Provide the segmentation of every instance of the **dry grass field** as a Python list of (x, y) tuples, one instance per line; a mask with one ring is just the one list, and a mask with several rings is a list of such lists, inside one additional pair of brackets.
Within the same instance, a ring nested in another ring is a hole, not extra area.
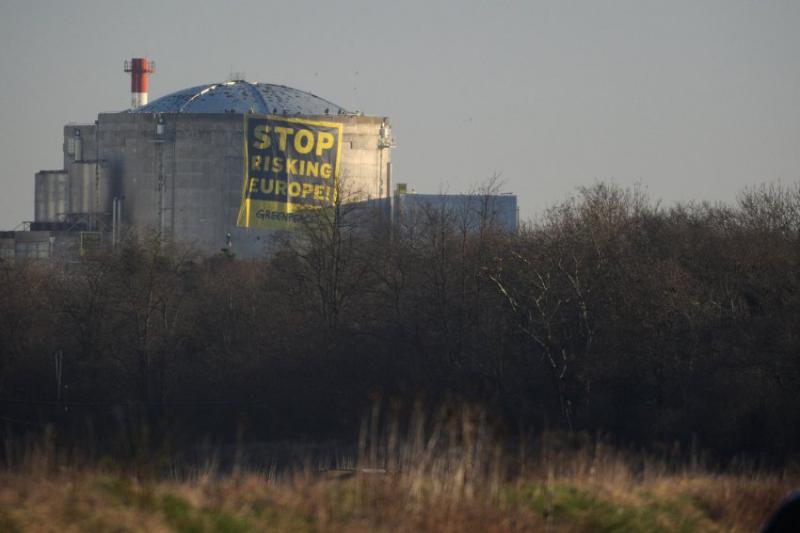
[(756, 531), (789, 487), (781, 479), (702, 475), (656, 476), (638, 480), (615, 477), (538, 479), (533, 477), (500, 484), (466, 482), (456, 473), (446, 478), (401, 475), (358, 475), (336, 479), (299, 473), (282, 480), (270, 480), (261, 475), (249, 474), (218, 478), (203, 476), (182, 482), (143, 480), (88, 470), (34, 475), (8, 472), (0, 475), (0, 530), (7, 532), (22, 531), (227, 531), (588, 531)]
[(734, 473), (713, 473), (701, 466), (675, 467), (659, 460), (630, 456), (599, 444), (571, 447), (544, 444), (526, 458), (503, 450), (464, 417), (457, 425), (449, 424), (424, 435), (420, 433), (405, 440), (389, 438), (372, 447), (362, 438), (362, 450), (348, 468), (321, 468), (311, 464), (279, 470), (220, 469), (210, 465), (179, 475), (154, 472), (149, 466), (122, 465), (101, 459), (88, 462), (64, 459), (45, 447), (31, 447), (0, 473), (0, 531), (128, 531), (235, 532), (258, 531), (455, 531), (584, 531), (588, 532), (719, 531), (757, 531), (782, 498), (800, 481), (795, 475), (741, 471)]

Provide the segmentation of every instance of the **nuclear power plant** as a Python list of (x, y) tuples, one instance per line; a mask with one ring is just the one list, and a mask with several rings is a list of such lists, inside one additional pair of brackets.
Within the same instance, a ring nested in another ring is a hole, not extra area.
[[(365, 116), (310, 93), (280, 85), (234, 80), (191, 87), (148, 101), (149, 75), (155, 72), (155, 63), (144, 57), (124, 62), (124, 71), (131, 75), (131, 109), (99, 114), (92, 124), (68, 124), (63, 127), (63, 168), (36, 173), (34, 219), (24, 231), (0, 232), (0, 258), (69, 258), (84, 254), (92, 247), (113, 245), (126, 235), (155, 235), (166, 241), (186, 244), (204, 255), (232, 249), (238, 257), (260, 257), (269, 252), (274, 232), (289, 229), (311, 211), (338, 201), (390, 206), (392, 191), (392, 134), (388, 117)], [(512, 206), (504, 200), (516, 217), (516, 196)]]

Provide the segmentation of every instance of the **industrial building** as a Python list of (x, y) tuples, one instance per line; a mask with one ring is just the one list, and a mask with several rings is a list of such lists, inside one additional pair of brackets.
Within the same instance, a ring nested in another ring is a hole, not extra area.
[(398, 183), (393, 200), (394, 219), (399, 226), (412, 229), (434, 221), (445, 223), (456, 230), (474, 234), (488, 229), (517, 233), (519, 224), (519, 214), (516, 195), (504, 193), (470, 194), (426, 194), (409, 191), (406, 184)]
[[(392, 195), (391, 128), (388, 118), (352, 112), (324, 98), (286, 86), (237, 80), (191, 87), (148, 101), (148, 75), (155, 71), (154, 63), (143, 57), (125, 63), (125, 71), (131, 73), (131, 109), (101, 114), (91, 124), (68, 124), (63, 127), (63, 168), (36, 172), (34, 219), (24, 231), (0, 231), (0, 259), (26, 258), (72, 260), (94, 248), (113, 245), (127, 235), (157, 236), (165, 241), (185, 244), (203, 255), (225, 251), (247, 259), (269, 254), (276, 232), (285, 231), (294, 217), (302, 217), (305, 209), (328, 205), (335, 199), (376, 208), (392, 219), (407, 220), (423, 206), (438, 205), (469, 213), (470, 225), (489, 212), (476, 210), (473, 197), (464, 195), (417, 195), (400, 188)], [(489, 214), (511, 232), (517, 228), (516, 196), (494, 196)]]
[(132, 109), (111, 113), (100, 113), (93, 124), (69, 124), (63, 127), (63, 169), (39, 171), (35, 177), (35, 215), (28, 232), (1, 232), (0, 237), (0, 257), (41, 257), (61, 251), (68, 257), (85, 251), (86, 242), (110, 244), (132, 231), (141, 236), (155, 233), (165, 240), (184, 243), (201, 253), (211, 254), (230, 246), (239, 257), (258, 257), (268, 253), (274, 228), (245, 227), (236, 220), (242, 206), (246, 163), (244, 152), (246, 117), (270, 116), (339, 126), (341, 135), (337, 165), (339, 189), (345, 202), (388, 198), (391, 190), (391, 128), (387, 117), (364, 116), (315, 95), (286, 86), (235, 80), (186, 88), (148, 103), (147, 77), (154, 69), (153, 63), (142, 57), (125, 64), (125, 70), (132, 73)]

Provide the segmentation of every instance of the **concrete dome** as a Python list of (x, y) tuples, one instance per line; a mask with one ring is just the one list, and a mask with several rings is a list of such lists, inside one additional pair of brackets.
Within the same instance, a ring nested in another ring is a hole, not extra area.
[(243, 113), (303, 115), (350, 114), (338, 105), (309, 93), (285, 86), (236, 80), (217, 84), (202, 85), (181, 90), (159, 98), (131, 112), (137, 113)]

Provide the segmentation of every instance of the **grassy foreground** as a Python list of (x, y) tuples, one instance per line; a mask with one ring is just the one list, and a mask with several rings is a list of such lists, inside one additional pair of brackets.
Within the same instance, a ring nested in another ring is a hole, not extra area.
[(30, 460), (0, 473), (0, 531), (174, 531), (191, 532), (302, 531), (604, 531), (757, 531), (796, 480), (776, 475), (719, 475), (696, 470), (669, 471), (654, 462), (633, 461), (601, 448), (566, 454), (544, 454), (520, 467), (503, 461), (498, 450), (463, 447), (427, 454), (424, 446), (413, 454), (399, 453), (394, 461), (384, 461), (385, 470), (358, 468), (327, 471), (306, 467), (282, 474), (236, 471), (220, 475), (211, 467), (180, 479), (128, 473), (98, 465), (65, 468), (46, 458)]

